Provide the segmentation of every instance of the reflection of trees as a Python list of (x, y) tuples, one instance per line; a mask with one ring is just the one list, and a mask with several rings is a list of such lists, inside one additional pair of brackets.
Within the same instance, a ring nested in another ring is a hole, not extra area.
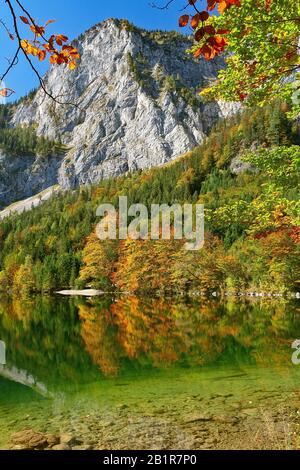
[(86, 379), (86, 371), (90, 371), (91, 362), (87, 354), (83, 354), (77, 311), (73, 302), (64, 299), (59, 301), (46, 297), (37, 297), (33, 300), (25, 300), (1, 298), (0, 305), (0, 337), (6, 344), (8, 365), (17, 367), (26, 370), (43, 382), (50, 384), (63, 381), (77, 381)]
[(181, 354), (187, 351), (187, 344), (186, 331), (180, 331), (176, 324), (176, 314), (166, 302), (159, 300), (143, 301), (135, 297), (117, 301), (112, 307), (115, 322), (118, 327), (118, 340), (127, 357), (131, 359), (138, 359), (143, 355), (143, 361), (146, 356), (154, 366), (166, 364), (175, 362), (179, 360)]
[(113, 303), (108, 311), (104, 311), (101, 305), (97, 307), (97, 300), (92, 305), (84, 307), (84, 313), (79, 316), (83, 319), (82, 332), (86, 347), (94, 362), (99, 365), (103, 373), (108, 374), (114, 373), (121, 368), (125, 359), (135, 365), (145, 366), (164, 367), (177, 363), (188, 365), (203, 365), (219, 361), (254, 361), (266, 364), (271, 362), (281, 364), (286, 364), (290, 343), (300, 329), (300, 322), (296, 322), (292, 315), (293, 307), (284, 301), (244, 301), (237, 302), (229, 301), (221, 303), (216, 301), (206, 300), (190, 303), (177, 301), (173, 302), (160, 299), (143, 299), (134, 297), (120, 299)]
[(116, 375), (119, 369), (118, 351), (118, 347), (116, 339), (116, 334), (110, 310), (99, 305), (95, 306), (81, 304), (79, 307), (79, 315), (81, 322), (81, 334), (87, 350), (94, 364), (98, 365), (103, 374), (108, 375)]
[(7, 345), (9, 363), (30, 372), (48, 385), (54, 382), (81, 382), (94, 380), (100, 372), (110, 377), (129, 368), (155, 367), (160, 368), (178, 364), (186, 366), (208, 365), (220, 361), (231, 363), (238, 362), (255, 362), (264, 365), (270, 364), (289, 365), (291, 341), (300, 336), (300, 322), (295, 305), (285, 300), (219, 301), (205, 299), (189, 302), (182, 300), (147, 299), (134, 297), (121, 298), (114, 301), (110, 299), (74, 300), (37, 297), (33, 300), (0, 299), (0, 337)]

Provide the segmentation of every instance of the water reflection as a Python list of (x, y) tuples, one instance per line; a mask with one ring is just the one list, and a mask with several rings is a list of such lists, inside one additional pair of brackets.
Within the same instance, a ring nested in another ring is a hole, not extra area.
[(291, 344), (300, 334), (299, 307), (291, 301), (284, 300), (244, 301), (237, 302), (229, 300), (222, 302), (216, 300), (176, 301), (132, 297), (113, 299), (67, 299), (38, 297), (32, 300), (0, 299), (0, 336), (7, 346), (7, 370), (14, 368), (24, 371), (48, 388), (63, 383), (86, 383), (98, 380), (105, 376), (115, 376), (136, 371), (166, 368), (175, 365), (183, 367), (210, 365), (221, 363), (284, 366), (291, 364)]

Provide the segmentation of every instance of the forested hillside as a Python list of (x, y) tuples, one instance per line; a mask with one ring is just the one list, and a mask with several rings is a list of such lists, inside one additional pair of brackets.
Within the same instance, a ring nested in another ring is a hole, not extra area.
[[(115, 289), (136, 292), (155, 291), (175, 294), (195, 290), (224, 290), (297, 291), (300, 287), (300, 234), (299, 171), (300, 167), (299, 124), (286, 119), (287, 106), (279, 102), (263, 108), (251, 109), (219, 123), (202, 145), (167, 166), (103, 181), (98, 185), (60, 194), (30, 212), (5, 219), (0, 225), (0, 289), (26, 294), (35, 291), (46, 292), (65, 287), (93, 287), (109, 290)], [(206, 240), (204, 248), (196, 253), (183, 250), (184, 241), (101, 241), (95, 236), (96, 209), (101, 202), (111, 202), (117, 205), (119, 195), (128, 195), (130, 205), (135, 202), (144, 203), (149, 207), (154, 203), (195, 202), (204, 203), (206, 212)]]
[(63, 152), (66, 148), (60, 143), (52, 141), (44, 137), (38, 137), (34, 126), (12, 127), (9, 125), (14, 107), (10, 105), (0, 105), (0, 151), (9, 157), (20, 156), (34, 156), (49, 157)]

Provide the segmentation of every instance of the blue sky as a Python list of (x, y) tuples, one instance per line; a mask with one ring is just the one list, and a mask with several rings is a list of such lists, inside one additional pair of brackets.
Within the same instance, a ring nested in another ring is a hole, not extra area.
[[(148, 29), (164, 29), (168, 30), (177, 29), (180, 10), (184, 5), (186, 0), (175, 0), (175, 4), (166, 11), (154, 9), (149, 5), (153, 0), (53, 0), (46, 2), (42, 0), (23, 0), (23, 5), (31, 12), (33, 17), (41, 24), (50, 18), (58, 21), (53, 25), (49, 26), (49, 33), (64, 33), (71, 39), (76, 37), (94, 24), (111, 17), (126, 18), (138, 26)], [(14, 99), (18, 98), (37, 86), (37, 80), (23, 58), (6, 79), (5, 86), (15, 90)], [(12, 57), (15, 43), (7, 38), (5, 31), (0, 29), (0, 38), (2, 46), (0, 50), (0, 71), (4, 70), (7, 65), (7, 58)], [(1, 15), (9, 27), (9, 16), (2, 13), (6, 7), (2, 0)], [(38, 63), (39, 70), (44, 73), (49, 65), (42, 65)], [(22, 30), (24, 38), (30, 37), (25, 26)], [(156, 4), (163, 4), (165, 0), (156, 0)]]

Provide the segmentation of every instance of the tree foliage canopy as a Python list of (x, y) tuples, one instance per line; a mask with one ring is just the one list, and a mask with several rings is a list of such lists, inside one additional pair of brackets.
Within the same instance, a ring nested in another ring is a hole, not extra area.
[(300, 111), (299, 83), (296, 79), (300, 64), (299, 47), (300, 17), (300, 4), (298, 0), (208, 0), (206, 10), (210, 11), (218, 6), (219, 14), (209, 15), (207, 11), (199, 11), (198, 6), (202, 2), (195, 0), (190, 0), (190, 4), (192, 15), (184, 14), (179, 21), (179, 25), (183, 27), (190, 24), (194, 31), (195, 43), (191, 50), (195, 57), (202, 56), (209, 61), (216, 56), (225, 53), (227, 68), (220, 72), (218, 81), (205, 89), (201, 95), (214, 99), (218, 98), (234, 101), (240, 100), (248, 105), (268, 103), (270, 99), (280, 96), (295, 105), (294, 115)]

